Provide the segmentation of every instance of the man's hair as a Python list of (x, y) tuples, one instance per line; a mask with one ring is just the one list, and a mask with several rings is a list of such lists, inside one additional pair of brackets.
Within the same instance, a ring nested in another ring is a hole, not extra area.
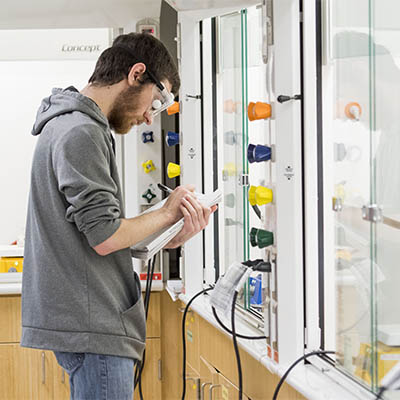
[[(88, 82), (100, 86), (112, 85), (119, 82), (127, 77), (132, 66), (140, 61), (146, 65), (146, 71), (149, 70), (159, 81), (168, 80), (172, 86), (171, 92), (177, 95), (180, 85), (180, 80), (177, 68), (170, 54), (163, 43), (150, 34), (138, 33), (131, 33), (118, 36), (114, 41), (112, 46), (104, 51), (100, 56), (97, 62), (93, 73)], [(145, 72), (141, 79), (141, 83), (148, 83), (152, 82), (151, 76)]]

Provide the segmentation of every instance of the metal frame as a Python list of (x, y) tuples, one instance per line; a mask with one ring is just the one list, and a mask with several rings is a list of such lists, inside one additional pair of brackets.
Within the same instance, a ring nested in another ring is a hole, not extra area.
[[(274, 104), (275, 110), (276, 152), (276, 186), (277, 230), (276, 234), (277, 252), (278, 340), (279, 363), (290, 363), (303, 354), (304, 346), (303, 283), (303, 256), (302, 217), (303, 213), (302, 196), (302, 181), (303, 177), (301, 148), (302, 144), (301, 115), (301, 106), (300, 101), (292, 101), (282, 104)], [(275, 85), (275, 94), (287, 94), (291, 96), (300, 93), (301, 87), (300, 64), (300, 17), (299, 2), (295, 0), (274, 0), (274, 33), (275, 63), (274, 67)], [(288, 173), (292, 174), (289, 180)]]

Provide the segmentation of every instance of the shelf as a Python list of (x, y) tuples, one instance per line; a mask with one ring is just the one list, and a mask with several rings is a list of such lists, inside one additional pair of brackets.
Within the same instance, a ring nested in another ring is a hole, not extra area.
[(0, 257), (23, 257), (24, 251), (24, 249), (25, 248), (14, 245), (0, 245)]

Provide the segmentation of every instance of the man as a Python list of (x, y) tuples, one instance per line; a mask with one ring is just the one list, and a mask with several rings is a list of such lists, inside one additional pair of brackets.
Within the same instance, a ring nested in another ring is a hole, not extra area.
[(114, 143), (110, 128), (124, 135), (135, 125), (143, 123), (151, 124), (154, 113), (162, 109), (179, 89), (180, 82), (177, 70), (168, 52), (161, 42), (149, 35), (133, 33), (117, 37), (112, 46), (101, 54), (87, 86), (80, 93), (73, 86), (63, 90), (54, 88), (51, 96), (42, 101), (32, 133), (39, 136), (33, 159), (26, 234), (22, 298), (22, 346), (54, 350), (59, 364), (70, 374), (71, 399), (100, 399), (131, 400), (133, 396), (133, 374), (134, 360), (140, 360), (145, 346), (145, 319), (138, 277), (133, 271), (129, 247), (146, 237), (184, 217), (185, 224), (183, 229), (167, 247), (177, 247), (204, 228), (214, 208), (206, 208), (197, 201), (190, 186), (176, 188), (161, 209), (135, 218), (125, 218), (120, 184), (116, 165)]

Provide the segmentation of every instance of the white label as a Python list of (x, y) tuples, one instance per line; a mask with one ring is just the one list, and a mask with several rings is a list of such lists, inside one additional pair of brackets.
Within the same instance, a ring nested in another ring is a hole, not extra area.
[(382, 354), (380, 357), (381, 360), (386, 361), (396, 361), (400, 360), (400, 354)]

